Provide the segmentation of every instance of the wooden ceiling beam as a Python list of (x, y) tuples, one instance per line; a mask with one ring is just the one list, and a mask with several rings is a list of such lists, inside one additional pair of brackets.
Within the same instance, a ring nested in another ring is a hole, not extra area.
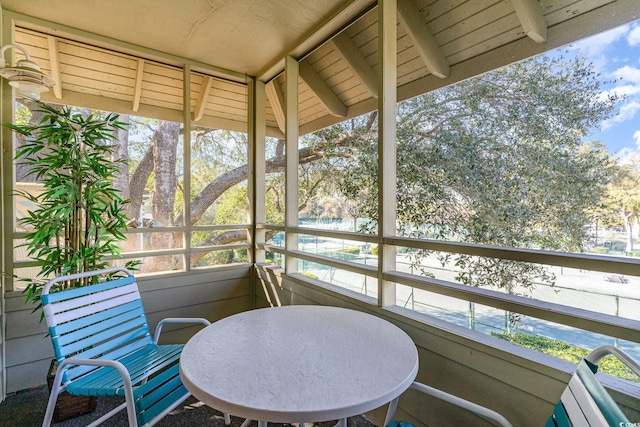
[(408, 36), (418, 50), (421, 57), (430, 72), (440, 78), (445, 78), (449, 76), (449, 65), (446, 57), (428, 27), (423, 15), (414, 4), (413, 0), (398, 0), (397, 6), (398, 14), (398, 18), (406, 30)]
[(47, 36), (49, 56), (51, 67), (51, 77), (57, 82), (53, 87), (53, 92), (56, 99), (62, 99), (62, 83), (60, 69), (59, 53), (57, 44), (57, 40), (51, 36)]
[(376, 71), (372, 68), (351, 38), (348, 37), (344, 31), (332, 39), (332, 41), (336, 49), (348, 64), (374, 98), (378, 98), (378, 77)]
[(134, 89), (133, 104), (132, 109), (134, 112), (138, 112), (140, 104), (141, 93), (143, 76), (144, 70), (144, 59), (138, 59), (138, 63), (137, 67), (135, 83)]
[(299, 63), (299, 75), (302, 79), (316, 95), (329, 111), (331, 115), (339, 117), (346, 117), (347, 113), (347, 108), (317, 72), (313, 68), (309, 62), (304, 60)]
[(278, 76), (267, 83), (265, 87), (266, 93), (268, 98), (274, 115), (279, 129), (284, 133), (285, 129), (284, 97), (280, 86), (277, 81)]
[(547, 39), (547, 27), (542, 10), (537, 0), (511, 0), (512, 5), (514, 8), (525, 34), (537, 43), (544, 43)]
[(197, 122), (201, 120), (204, 114), (208, 98), (210, 94), (213, 82), (213, 77), (207, 76), (201, 87), (196, 103), (192, 118), (192, 122)]

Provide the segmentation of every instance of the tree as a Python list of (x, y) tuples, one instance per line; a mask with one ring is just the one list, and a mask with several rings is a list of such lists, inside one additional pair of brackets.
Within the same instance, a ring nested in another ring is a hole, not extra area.
[(622, 158), (612, 174), (613, 178), (607, 189), (607, 196), (605, 200), (606, 211), (615, 213), (621, 221), (627, 234), (626, 251), (629, 252), (633, 251), (633, 225), (638, 222), (640, 215), (640, 160), (637, 155), (632, 155)]
[[(493, 245), (575, 251), (581, 251), (586, 237), (582, 227), (589, 221), (589, 210), (599, 203), (609, 178), (607, 171), (611, 160), (601, 144), (584, 144), (582, 140), (589, 130), (611, 115), (617, 99), (599, 97), (599, 83), (592, 67), (580, 58), (568, 61), (563, 58), (540, 57), (521, 62), (404, 102), (398, 106), (397, 140), (397, 212), (401, 235), (416, 234), (433, 238)], [(465, 284), (494, 286), (518, 294), (539, 282), (554, 283), (554, 277), (541, 266), (461, 255), (440, 255), (440, 262), (458, 267), (458, 279)], [(360, 201), (366, 217), (377, 218), (377, 200), (362, 194), (376, 194), (377, 164), (375, 139), (359, 147), (353, 161), (344, 173), (343, 192), (354, 200)], [(417, 264), (430, 252), (420, 251), (415, 254)]]
[[(397, 146), (398, 160), (398, 217), (401, 235), (411, 234), (477, 243), (581, 251), (584, 238), (582, 227), (588, 219), (588, 212), (602, 196), (603, 186), (609, 179), (606, 170), (610, 160), (600, 144), (582, 144), (582, 138), (612, 112), (617, 100), (612, 97), (599, 99), (599, 82), (591, 66), (580, 58), (571, 61), (559, 57), (531, 59), (402, 103), (398, 107)], [(202, 161), (212, 172), (196, 174), (201, 182), (186, 201), (171, 202), (179, 192), (179, 134), (184, 131), (177, 124), (131, 122), (128, 135), (147, 133), (147, 142), (136, 148), (129, 179), (131, 215), (137, 217), (144, 193), (153, 190), (153, 210), (165, 225), (197, 224), (229, 189), (242, 184), (248, 177), (246, 158), (238, 154), (246, 147), (246, 141), (231, 141), (230, 133), (194, 128), (192, 162)], [(366, 224), (372, 232), (377, 216), (377, 115), (373, 112), (305, 136), (299, 152), (302, 209), (320, 193), (331, 194), (338, 189), (346, 199), (358, 203), (350, 208), (350, 215), (373, 219)], [(539, 280), (552, 281), (551, 277), (535, 266), (511, 267), (511, 279), (506, 282), (490, 274), (481, 277), (479, 271), (490, 272), (494, 263), (458, 255), (455, 261), (461, 268), (460, 280), (466, 283), (485, 283), (503, 287), (511, 291)], [(268, 201), (274, 203), (266, 211), (276, 213), (283, 199), (281, 181), (284, 168), (284, 141), (276, 141), (269, 150), (266, 163)], [(241, 230), (213, 234), (198, 241), (203, 245), (224, 244), (246, 239), (246, 234)], [(181, 207), (184, 202), (190, 203), (191, 218), (185, 220)], [(156, 145), (162, 143), (172, 160), (166, 162)]]
[[(116, 114), (100, 115), (87, 114), (68, 107), (59, 108), (37, 101), (30, 102), (34, 116), (42, 117), (37, 124), (4, 124), (22, 137), (14, 158), (23, 168), (23, 179), (32, 179), (42, 185), (39, 191), (18, 191), (17, 193), (34, 206), (18, 222), (28, 231), (24, 238), (28, 256), (38, 263), (39, 271), (36, 278), (30, 277), (21, 278), (26, 284), (27, 301), (39, 303), (35, 310), (41, 307), (40, 298), (45, 282), (53, 277), (101, 269), (108, 265), (107, 256), (117, 256), (120, 252), (119, 241), (126, 239), (123, 232), (127, 229), (124, 205), (128, 203), (112, 185), (115, 176), (120, 170), (118, 162), (113, 160), (114, 145), (109, 142), (115, 138), (114, 133), (121, 125)], [(57, 290), (86, 286), (92, 282), (89, 278), (61, 281), (52, 288)], [(137, 261), (128, 261), (127, 266), (132, 268), (137, 265)]]

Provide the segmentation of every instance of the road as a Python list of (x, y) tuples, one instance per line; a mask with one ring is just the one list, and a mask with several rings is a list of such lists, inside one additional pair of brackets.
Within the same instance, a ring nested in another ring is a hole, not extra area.
[[(556, 282), (553, 287), (540, 285), (531, 293), (531, 297), (540, 300), (627, 318), (640, 321), (640, 277), (625, 277), (626, 284), (608, 281), (605, 273), (557, 267), (551, 267), (551, 271), (556, 275)], [(500, 333), (509, 329), (509, 321), (505, 311), (401, 285), (397, 285), (396, 292), (398, 305), (413, 309), (419, 312), (488, 334), (493, 332)], [(515, 324), (515, 328), (529, 333), (563, 341), (586, 348), (591, 349), (605, 344), (616, 345), (640, 361), (640, 344), (617, 339), (599, 334), (523, 315)], [(315, 274), (318, 278), (373, 297), (377, 297), (377, 284), (375, 279), (354, 273), (309, 263), (305, 263), (304, 271)], [(438, 260), (434, 257), (423, 262), (423, 267), (439, 279), (455, 282), (456, 272), (452, 265), (442, 266)], [(407, 254), (397, 254), (397, 267), (399, 271), (415, 273)], [(371, 265), (377, 265), (377, 257), (369, 255), (361, 255), (355, 262)], [(313, 252), (319, 246), (314, 243), (300, 249)], [(326, 246), (321, 249), (327, 250)]]

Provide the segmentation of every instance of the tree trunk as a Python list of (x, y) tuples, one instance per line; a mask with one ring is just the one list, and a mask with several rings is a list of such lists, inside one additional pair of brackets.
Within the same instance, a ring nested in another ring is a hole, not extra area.
[(627, 214), (623, 216), (624, 220), (624, 224), (625, 230), (627, 233), (626, 252), (630, 252), (633, 251), (633, 231), (632, 216), (631, 214)]
[[(130, 192), (129, 196), (130, 202), (127, 206), (128, 215), (130, 219), (138, 219), (146, 185), (149, 178), (154, 168), (154, 147), (152, 142), (147, 150), (143, 158), (132, 175), (129, 185)], [(139, 227), (143, 227), (143, 224), (138, 224)]]
[(116, 164), (119, 170), (118, 174), (116, 176), (113, 184), (115, 189), (119, 191), (122, 198), (125, 199), (130, 199), (129, 184), (129, 173), (127, 159), (128, 161), (128, 152), (129, 148), (128, 144), (129, 124), (130, 119), (128, 115), (119, 115), (119, 121), (127, 124), (123, 129), (117, 129), (115, 133), (116, 139), (115, 138), (116, 149), (113, 154), (113, 160)]
[[(152, 212), (155, 226), (169, 226), (173, 224), (174, 206), (177, 186), (176, 171), (177, 145), (179, 140), (180, 124), (172, 122), (162, 122), (157, 128), (152, 138), (153, 152), (153, 161), (155, 169), (154, 191), (152, 205)], [(173, 246), (173, 233), (151, 233), (151, 245), (153, 250), (168, 249)], [(173, 265), (173, 257), (168, 256), (164, 257), (155, 257), (151, 265), (163, 265), (165, 270), (167, 265)]]

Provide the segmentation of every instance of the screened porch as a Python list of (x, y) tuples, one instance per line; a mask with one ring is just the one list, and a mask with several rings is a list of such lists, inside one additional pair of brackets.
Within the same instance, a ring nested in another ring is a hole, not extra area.
[[(474, 240), (398, 216), (413, 203), (404, 199), (401, 176), (422, 174), (399, 160), (399, 111), (420, 97), (639, 19), (640, 5), (636, 0), (435, 0), (221, 1), (96, 2), (0, 0), (2, 45), (19, 44), (57, 84), (40, 97), (45, 102), (119, 114), (128, 124), (126, 188), (131, 220), (123, 248), (123, 260), (142, 260), (137, 276), (148, 318), (153, 324), (166, 317), (204, 317), (213, 322), (255, 308), (307, 304), (351, 308), (384, 318), (408, 333), (418, 348), (420, 364), (417, 380), (495, 410), (519, 427), (544, 425), (576, 367), (575, 363), (501, 339), (497, 335), (518, 332), (562, 338), (589, 349), (606, 342), (640, 354), (640, 261), (622, 251), (603, 254), (551, 244), (502, 245)], [(53, 353), (44, 326), (24, 301), (23, 283), (3, 274), (0, 319), (0, 398), (44, 384)], [(29, 205), (14, 194), (15, 189), (37, 189), (12, 158), (17, 138), (2, 127), (2, 272), (28, 278), (36, 267), (20, 246), (26, 233), (19, 221)], [(399, 404), (396, 418), (418, 425), (491, 425), (479, 417), (409, 391)], [(554, 276), (554, 282), (536, 279), (536, 286), (508, 290), (482, 282), (500, 274), (464, 275), (476, 260), (503, 261), (522, 273), (526, 265)], [(327, 183), (336, 167), (355, 167), (356, 149), (369, 154), (368, 185), (357, 185), (361, 175), (349, 175), (351, 195), (316, 197), (321, 186), (311, 179), (321, 173)], [(600, 379), (632, 422), (640, 419), (638, 383), (604, 374)], [(2, 122), (15, 122), (29, 107), (2, 78)], [(185, 343), (196, 329), (173, 328), (166, 338)], [(160, 174), (160, 146), (172, 155), (168, 175)], [(378, 426), (385, 415), (383, 408), (367, 415)], [(369, 211), (355, 205), (355, 197), (367, 198)], [(449, 199), (456, 203), (464, 197), (459, 191)], [(11, 51), (14, 59), (22, 59), (21, 51)]]

